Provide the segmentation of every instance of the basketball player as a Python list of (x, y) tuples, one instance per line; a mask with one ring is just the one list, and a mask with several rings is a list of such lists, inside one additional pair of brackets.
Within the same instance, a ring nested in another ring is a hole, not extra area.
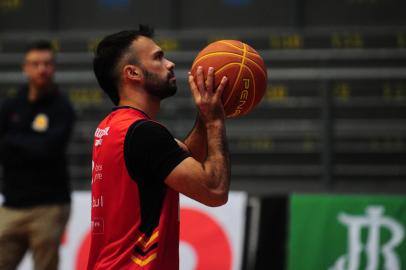
[(177, 89), (173, 63), (166, 59), (162, 50), (152, 39), (153, 32), (151, 28), (140, 26), (139, 30), (119, 32), (105, 37), (98, 46), (94, 60), (94, 71), (100, 85), (117, 107), (100, 123), (95, 133), (93, 148), (92, 175), (92, 235), (88, 270), (113, 269), (130, 269), (179, 270), (179, 192), (208, 206), (220, 206), (227, 202), (229, 187), (230, 168), (221, 95), (228, 79), (224, 77), (217, 89), (213, 89), (214, 81), (214, 70), (210, 67), (206, 81), (201, 67), (197, 70), (196, 78), (189, 74), (189, 83), (198, 111), (198, 118), (194, 127), (184, 142), (175, 139), (167, 129), (155, 120), (160, 108), (160, 103), (163, 99), (174, 95)]

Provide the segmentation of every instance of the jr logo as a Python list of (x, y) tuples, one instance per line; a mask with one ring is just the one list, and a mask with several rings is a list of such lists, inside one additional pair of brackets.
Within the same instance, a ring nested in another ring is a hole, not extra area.
[[(403, 269), (398, 255), (394, 249), (402, 242), (404, 235), (404, 226), (391, 217), (384, 216), (384, 208), (381, 206), (371, 206), (366, 208), (366, 216), (357, 216), (344, 213), (339, 213), (338, 220), (348, 228), (348, 237), (347, 254), (341, 256), (329, 270), (360, 270), (361, 268), (361, 258), (366, 258), (366, 266), (361, 269), (371, 270), (379, 270), (381, 263), (384, 270), (399, 270)], [(390, 239), (383, 244), (381, 240), (381, 228), (390, 232)], [(361, 237), (363, 229), (367, 229), (368, 233), (365, 245), (362, 242)], [(379, 261), (381, 257), (384, 261), (383, 264)]]

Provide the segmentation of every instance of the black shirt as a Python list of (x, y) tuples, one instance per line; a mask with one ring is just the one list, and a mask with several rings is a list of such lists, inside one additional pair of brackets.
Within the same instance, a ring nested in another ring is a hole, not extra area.
[[(177, 143), (169, 131), (163, 126), (149, 119), (145, 119), (136, 122), (131, 125), (127, 132), (124, 144), (124, 157), (127, 169), (132, 179), (137, 183), (139, 189), (140, 207), (142, 219), (140, 230), (149, 236), (158, 225), (163, 202), (167, 187), (164, 182), (166, 178), (176, 166), (189, 156)], [(116, 107), (119, 109), (124, 107)]]
[(34, 103), (28, 102), (28, 87), (24, 85), (16, 97), (5, 101), (0, 108), (0, 159), (3, 166), (3, 180), (2, 191), (5, 198), (4, 205), (11, 207), (29, 207), (44, 204), (65, 203), (70, 201), (70, 191), (66, 157), (66, 148), (73, 126), (75, 116), (70, 102), (55, 87), (46, 95)]
[(130, 176), (137, 181), (139, 185), (152, 185), (162, 183), (172, 170), (182, 161), (189, 156), (177, 143), (174, 138), (166, 128), (156, 122), (149, 120), (143, 120), (133, 123), (128, 129), (125, 140), (124, 151), (125, 160)]

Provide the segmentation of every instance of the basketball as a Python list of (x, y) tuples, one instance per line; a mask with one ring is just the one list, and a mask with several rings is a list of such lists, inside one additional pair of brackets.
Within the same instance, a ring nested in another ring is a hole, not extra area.
[(223, 92), (222, 99), (226, 116), (229, 118), (238, 117), (249, 113), (261, 100), (264, 96), (267, 84), (267, 70), (264, 61), (257, 51), (248, 45), (240, 41), (234, 40), (221, 40), (212, 43), (199, 52), (192, 65), (191, 72), (194, 77), (198, 66), (202, 66), (206, 79), (209, 66), (215, 68), (215, 87), (216, 89), (224, 75), (228, 78), (228, 82)]

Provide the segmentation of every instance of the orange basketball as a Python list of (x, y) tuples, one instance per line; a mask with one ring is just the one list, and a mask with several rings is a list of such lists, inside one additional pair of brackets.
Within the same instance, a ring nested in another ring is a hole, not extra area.
[(194, 60), (191, 70), (194, 77), (198, 66), (202, 66), (206, 78), (208, 68), (212, 66), (215, 70), (215, 83), (216, 89), (223, 76), (228, 77), (228, 82), (223, 94), (222, 99), (225, 111), (227, 117), (238, 117), (246, 114), (252, 110), (261, 100), (264, 96), (267, 84), (267, 70), (263, 60), (256, 50), (241, 41), (233, 40), (220, 40), (210, 44), (201, 51)]

